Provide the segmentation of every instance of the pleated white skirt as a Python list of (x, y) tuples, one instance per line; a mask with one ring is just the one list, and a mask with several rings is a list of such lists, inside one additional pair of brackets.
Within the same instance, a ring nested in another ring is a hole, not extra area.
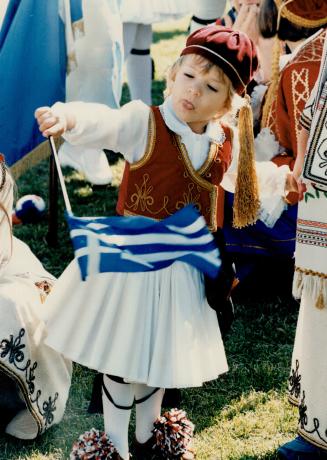
[(121, 9), (122, 22), (133, 22), (145, 24), (150, 24), (158, 22), (177, 19), (192, 13), (192, 8), (190, 0), (152, 0), (150, 3), (149, 0), (122, 0)]
[(81, 282), (78, 264), (74, 260), (61, 275), (47, 301), (47, 308), (43, 315), (47, 325), (47, 334), (46, 343), (74, 361), (101, 372), (122, 377), (127, 381), (144, 383), (150, 386), (167, 388), (200, 386), (206, 381), (212, 380), (228, 370), (224, 348), (215, 312), (209, 306), (205, 297), (202, 272), (184, 263), (178, 262), (162, 270), (144, 273), (103, 273), (89, 277), (85, 282)]

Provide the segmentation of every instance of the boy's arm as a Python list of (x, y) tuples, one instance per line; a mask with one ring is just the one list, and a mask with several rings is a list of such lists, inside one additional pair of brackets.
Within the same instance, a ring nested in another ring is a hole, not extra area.
[(129, 162), (136, 162), (144, 152), (147, 140), (148, 126), (150, 108), (140, 101), (133, 101), (123, 106), (121, 109), (112, 109), (106, 105), (93, 103), (75, 102), (63, 103), (59, 102), (55, 104), (50, 108), (38, 108), (35, 115), (41, 131), (47, 138), (50, 134), (55, 137), (62, 135), (67, 141), (73, 145), (85, 145), (86, 147), (100, 149), (107, 149), (122, 153)]

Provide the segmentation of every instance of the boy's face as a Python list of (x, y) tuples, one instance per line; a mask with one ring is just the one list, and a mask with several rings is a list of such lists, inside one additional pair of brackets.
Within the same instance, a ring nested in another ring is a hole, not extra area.
[(209, 62), (205, 59), (197, 59), (192, 55), (186, 55), (177, 71), (171, 87), (171, 97), (173, 108), (178, 118), (189, 125), (192, 130), (197, 133), (203, 133), (208, 122), (214, 118), (224, 113), (229, 90), (227, 85), (223, 82), (216, 67), (212, 66), (209, 70), (205, 69), (205, 65)]

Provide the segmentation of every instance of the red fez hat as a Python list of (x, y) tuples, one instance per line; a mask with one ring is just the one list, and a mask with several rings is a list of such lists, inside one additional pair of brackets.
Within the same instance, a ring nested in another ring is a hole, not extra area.
[(280, 16), (286, 19), (293, 24), (300, 27), (315, 28), (323, 26), (327, 24), (327, 0), (274, 0), (279, 12)]
[(255, 46), (251, 39), (244, 33), (230, 28), (215, 25), (211, 25), (197, 30), (190, 35), (186, 42), (186, 47), (182, 50), (181, 55), (192, 54), (199, 54), (203, 56), (207, 59), (221, 68), (231, 81), (235, 90), (238, 94), (242, 94), (253, 77), (258, 67), (258, 59)]

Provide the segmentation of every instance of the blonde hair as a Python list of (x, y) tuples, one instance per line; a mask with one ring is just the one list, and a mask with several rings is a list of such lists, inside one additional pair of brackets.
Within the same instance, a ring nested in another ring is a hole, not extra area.
[(0, 214), (2, 211), (4, 215), (9, 227), (10, 227), (11, 230), (12, 227), (11, 220), (7, 211), (4, 205), (0, 202)]
[[(225, 113), (229, 112), (232, 108), (233, 99), (236, 93), (234, 89), (231, 81), (221, 68), (204, 57), (198, 54), (189, 54), (186, 56), (191, 56), (195, 63), (202, 68), (203, 73), (208, 73), (211, 68), (215, 68), (218, 73), (220, 79), (227, 87), (227, 97), (225, 103)], [(171, 94), (172, 90), (173, 83), (176, 77), (177, 72), (185, 59), (185, 55), (178, 58), (168, 69), (166, 76), (166, 88), (164, 91), (164, 98), (168, 97)]]
[[(7, 264), (10, 259), (12, 255), (13, 246), (12, 223), (11, 215), (9, 213), (6, 204), (8, 204), (8, 196), (9, 198), (9, 203), (11, 202), (13, 193), (14, 183), (13, 179), (10, 173), (3, 160), (1, 154), (0, 159), (1, 176), (0, 181), (0, 235), (1, 241), (4, 235), (5, 236), (9, 235), (8, 242), (10, 245), (10, 250), (8, 255), (5, 250), (4, 254), (0, 254), (0, 269)], [(8, 241), (2, 242), (1, 249), (6, 247)], [(3, 225), (7, 225), (7, 230), (3, 229)]]

